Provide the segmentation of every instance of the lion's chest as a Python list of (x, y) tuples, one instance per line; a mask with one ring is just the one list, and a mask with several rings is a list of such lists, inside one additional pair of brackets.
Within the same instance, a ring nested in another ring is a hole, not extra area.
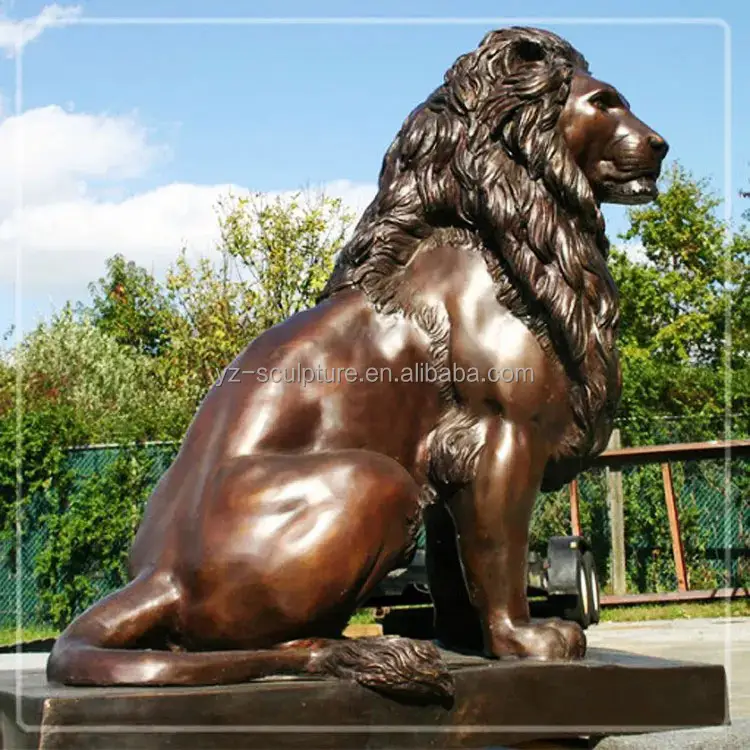
[(569, 381), (555, 353), (543, 347), (534, 332), (497, 300), (495, 285), (483, 260), (477, 253), (453, 252), (450, 264), (441, 263), (441, 254), (434, 255), (436, 276), (440, 275), (439, 294), (433, 297), (432, 303), (441, 305), (449, 318), (450, 338), (447, 355), (455, 392), (464, 407), (478, 416), (488, 413), (502, 414), (516, 421), (532, 421), (550, 431), (563, 432), (570, 417), (568, 402)]
[(568, 380), (556, 356), (544, 350), (536, 336), (525, 324), (497, 302), (490, 287), (489, 293), (461, 300), (452, 328), (451, 345), (451, 358), (457, 372), (472, 370), (474, 378), (456, 378), (456, 389), (467, 405), (483, 412), (488, 408), (509, 418), (521, 422), (533, 421), (548, 429), (563, 430), (569, 412), (567, 395), (569, 385)]
[(404, 278), (410, 304), (414, 310), (430, 310), (433, 318), (444, 319), (448, 332), (445, 361), (437, 363), (449, 369), (454, 393), (462, 408), (477, 416), (502, 414), (517, 421), (532, 421), (550, 433), (564, 431), (571, 418), (568, 395), (571, 386), (556, 354), (549, 348), (543, 348), (535, 333), (498, 301), (496, 285), (481, 254), (472, 248), (473, 237), (462, 244), (458, 242), (434, 245), (416, 254)]

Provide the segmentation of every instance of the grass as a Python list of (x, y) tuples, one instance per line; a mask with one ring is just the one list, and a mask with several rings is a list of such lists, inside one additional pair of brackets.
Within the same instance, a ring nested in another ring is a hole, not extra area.
[(376, 621), (374, 615), (374, 610), (370, 609), (365, 609), (356, 611), (349, 621), (349, 625), (363, 625), (374, 624)]
[(628, 607), (602, 608), (601, 622), (625, 622), (701, 618), (719, 618), (728, 616), (735, 617), (750, 616), (750, 599), (739, 599), (731, 601), (693, 602), (680, 604), (650, 605), (643, 605)]
[[(28, 627), (21, 630), (21, 638), (22, 642), (28, 642), (55, 637), (58, 635), (59, 631), (55, 629), (46, 627)], [(10, 628), (0, 628), (0, 646), (6, 646), (16, 644), (18, 640), (16, 627)]]

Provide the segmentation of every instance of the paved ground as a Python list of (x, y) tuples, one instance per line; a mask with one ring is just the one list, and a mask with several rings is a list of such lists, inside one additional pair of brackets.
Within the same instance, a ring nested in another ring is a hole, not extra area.
[(36, 670), (45, 669), (48, 656), (48, 653), (17, 654), (0, 654), (0, 671), (14, 671), (19, 668)]
[(633, 623), (604, 623), (587, 630), (589, 646), (629, 651), (651, 656), (718, 664), (722, 664), (726, 669), (729, 686), (731, 719), (750, 718), (750, 618), (730, 618), (726, 619), (704, 619), (657, 621)]

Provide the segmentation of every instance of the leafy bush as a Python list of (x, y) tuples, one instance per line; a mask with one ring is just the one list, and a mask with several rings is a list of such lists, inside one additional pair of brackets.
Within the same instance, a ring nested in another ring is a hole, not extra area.
[[(154, 455), (141, 447), (123, 446), (114, 453), (101, 471), (76, 482), (70, 495), (61, 499), (61, 507), (53, 509), (39, 520), (47, 530), (47, 544), (37, 557), (35, 572), (41, 595), (42, 616), (45, 622), (62, 627), (99, 598), (126, 583), (128, 579), (127, 556), (149, 495), (159, 475), (154, 471)], [(174, 449), (160, 448), (173, 454)]]

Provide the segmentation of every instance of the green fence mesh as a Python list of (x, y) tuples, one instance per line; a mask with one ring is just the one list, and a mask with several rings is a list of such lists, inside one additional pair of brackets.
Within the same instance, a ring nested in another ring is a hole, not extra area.
[[(750, 462), (734, 459), (726, 466), (724, 461), (693, 461), (672, 463), (674, 487), (679, 509), (691, 589), (750, 585)], [(87, 484), (107, 469), (124, 450), (116, 445), (70, 450), (69, 463), (73, 476), (72, 488), (62, 504), (55, 507), (50, 496), (34, 497), (29, 503), (20, 537), (20, 547), (7, 541), (0, 550), (0, 627), (15, 627), (19, 611), (23, 627), (44, 626), (50, 621), (41, 602), (36, 570), (37, 559), (50, 542), (50, 531), (41, 519), (51, 507), (71, 508)], [(626, 539), (627, 585), (630, 593), (676, 590), (676, 581), (661, 471), (658, 464), (625, 468), (622, 473)], [(610, 526), (605, 470), (592, 470), (579, 477), (580, 516), (582, 531), (592, 544), (604, 591), (609, 586)], [(568, 489), (542, 495), (535, 508), (532, 525), (532, 547), (543, 553), (548, 536), (571, 533), (569, 493)], [(142, 446), (136, 451), (150, 489), (172, 462), (178, 447), (169, 443)], [(121, 584), (116, 573), (98, 573), (93, 559), (84, 589), (89, 600), (102, 597)]]
[[(671, 462), (675, 496), (678, 508), (690, 589), (697, 589), (750, 585), (750, 462), (735, 458), (727, 466), (723, 460)], [(663, 592), (676, 590), (677, 586), (671, 538), (661, 470), (659, 465), (626, 466), (622, 471), (624, 505), (627, 593)], [(600, 469), (586, 472), (579, 477), (580, 521), (582, 532), (591, 542), (604, 590), (609, 590), (611, 537), (606, 471)], [(549, 536), (571, 534), (569, 490), (542, 495), (536, 505), (532, 525), (532, 544), (542, 553)]]
[[(123, 456), (125, 449), (120, 445), (107, 446), (94, 446), (71, 449), (68, 456), (68, 465), (71, 472), (70, 488), (65, 498), (56, 498), (52, 489), (46, 494), (30, 498), (26, 504), (23, 523), (16, 538), (0, 543), (0, 628), (14, 628), (19, 622), (24, 628), (49, 626), (49, 619), (42, 602), (37, 570), (37, 563), (41, 553), (47, 548), (52, 537), (43, 517), (55, 507), (73, 507), (89, 483), (111, 468), (116, 459)], [(144, 478), (147, 490), (153, 487), (172, 462), (178, 449), (176, 444), (148, 444), (128, 449), (136, 458)], [(95, 554), (92, 550), (90, 567), (94, 570), (87, 578), (85, 588), (89, 594), (88, 599), (98, 599), (108, 594), (122, 584), (120, 577), (109, 572), (97, 572)]]

